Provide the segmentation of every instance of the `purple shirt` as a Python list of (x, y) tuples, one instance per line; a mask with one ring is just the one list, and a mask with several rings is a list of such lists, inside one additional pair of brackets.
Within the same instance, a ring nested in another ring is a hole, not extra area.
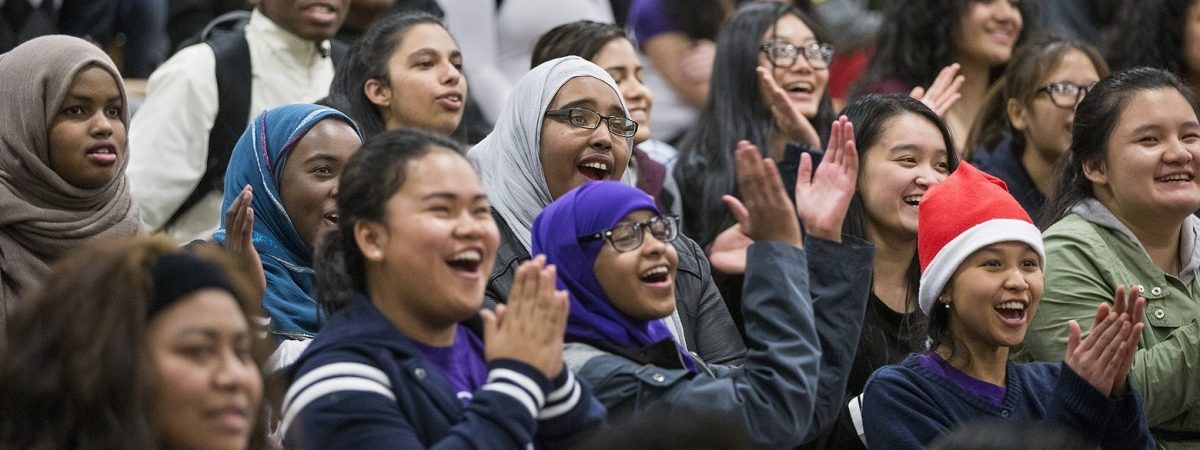
[(466, 406), (472, 398), (473, 393), (485, 384), (488, 372), (481, 340), (461, 325), (457, 325), (454, 344), (448, 347), (435, 347), (412, 341), (429, 362), (456, 391), (456, 395)]
[(921, 366), (933, 373), (946, 378), (956, 385), (992, 404), (998, 406), (1002, 406), (1006, 392), (1006, 388), (973, 378), (954, 367), (937, 354), (932, 352), (916, 355)]

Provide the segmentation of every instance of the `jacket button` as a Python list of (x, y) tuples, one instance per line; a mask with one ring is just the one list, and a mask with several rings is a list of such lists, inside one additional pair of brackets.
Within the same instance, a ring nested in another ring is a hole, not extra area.
[(1002, 410), (1001, 415), (1006, 418), (1009, 417), (1010, 417), (1011, 414), (1009, 410), (1005, 409), (1006, 410)]
[(664, 382), (666, 378), (663, 374), (659, 373), (656, 373), (651, 377), (654, 381), (658, 383), (662, 383)]
[(1157, 309), (1154, 313), (1155, 318), (1159, 319), (1163, 319), (1165, 316), (1165, 311), (1161, 309)]
[(1139, 295), (1140, 294), (1145, 294), (1145, 287), (1141, 285), (1140, 285), (1137, 287)]
[(1155, 296), (1161, 295), (1162, 291), (1163, 290), (1159, 287), (1153, 287), (1151, 290), (1151, 294)]
[(427, 374), (426, 370), (423, 368), (418, 367), (414, 369), (414, 376), (419, 380), (424, 380)]

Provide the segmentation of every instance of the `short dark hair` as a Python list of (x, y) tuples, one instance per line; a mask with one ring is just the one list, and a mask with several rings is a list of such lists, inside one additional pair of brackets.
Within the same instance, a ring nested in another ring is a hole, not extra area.
[(365, 292), (367, 282), (363, 257), (355, 239), (354, 228), (359, 221), (385, 222), (387, 202), (404, 184), (410, 162), (438, 150), (451, 152), (465, 158), (463, 149), (455, 142), (441, 135), (414, 129), (398, 129), (383, 132), (367, 138), (361, 149), (349, 159), (338, 184), (337, 208), (339, 219), (336, 229), (326, 234), (319, 242), (314, 259), (314, 266), (317, 282), (316, 298), (326, 314), (331, 314), (347, 305), (358, 292)]
[(573, 55), (578, 56), (586, 60), (592, 60), (599, 51), (613, 39), (629, 39), (623, 29), (615, 25), (585, 20), (581, 20), (557, 26), (543, 34), (537, 41), (532, 52), (531, 67), (535, 67), (547, 61), (561, 57)]

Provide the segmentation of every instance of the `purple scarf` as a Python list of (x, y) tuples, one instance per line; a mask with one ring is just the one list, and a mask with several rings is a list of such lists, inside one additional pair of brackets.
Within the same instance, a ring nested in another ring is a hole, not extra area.
[[(640, 190), (617, 182), (602, 181), (587, 183), (566, 193), (546, 207), (534, 222), (532, 233), (532, 254), (545, 254), (548, 263), (557, 265), (558, 287), (569, 291), (570, 310), (566, 333), (569, 340), (607, 342), (626, 349), (638, 350), (665, 339), (673, 339), (668, 330), (658, 319), (648, 321), (635, 319), (616, 309), (602, 288), (594, 272), (595, 260), (603, 245), (609, 245), (605, 239), (582, 243), (578, 242), (578, 237), (591, 235), (611, 228), (635, 210), (648, 210), (661, 214), (653, 199)], [(689, 371), (695, 371), (691, 358), (680, 350), (682, 361)]]

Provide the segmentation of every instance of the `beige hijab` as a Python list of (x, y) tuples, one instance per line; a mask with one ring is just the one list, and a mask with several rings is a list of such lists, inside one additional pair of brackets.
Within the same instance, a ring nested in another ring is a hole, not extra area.
[(122, 118), (125, 125), (129, 123), (128, 100), (119, 74), (110, 58), (97, 47), (81, 39), (64, 36), (46, 36), (31, 40), (0, 56), (0, 331), (16, 303), (17, 294), (29, 291), (48, 271), (48, 265), (69, 251), (102, 236), (136, 234), (139, 230), (139, 216), (130, 197), (124, 172), (128, 159), (127, 149), (122, 149), (119, 176), (105, 186), (93, 189), (82, 189), (68, 183), (49, 167), (48, 130), (77, 72), (90, 65), (97, 65), (110, 72), (117, 81), (125, 106)]

